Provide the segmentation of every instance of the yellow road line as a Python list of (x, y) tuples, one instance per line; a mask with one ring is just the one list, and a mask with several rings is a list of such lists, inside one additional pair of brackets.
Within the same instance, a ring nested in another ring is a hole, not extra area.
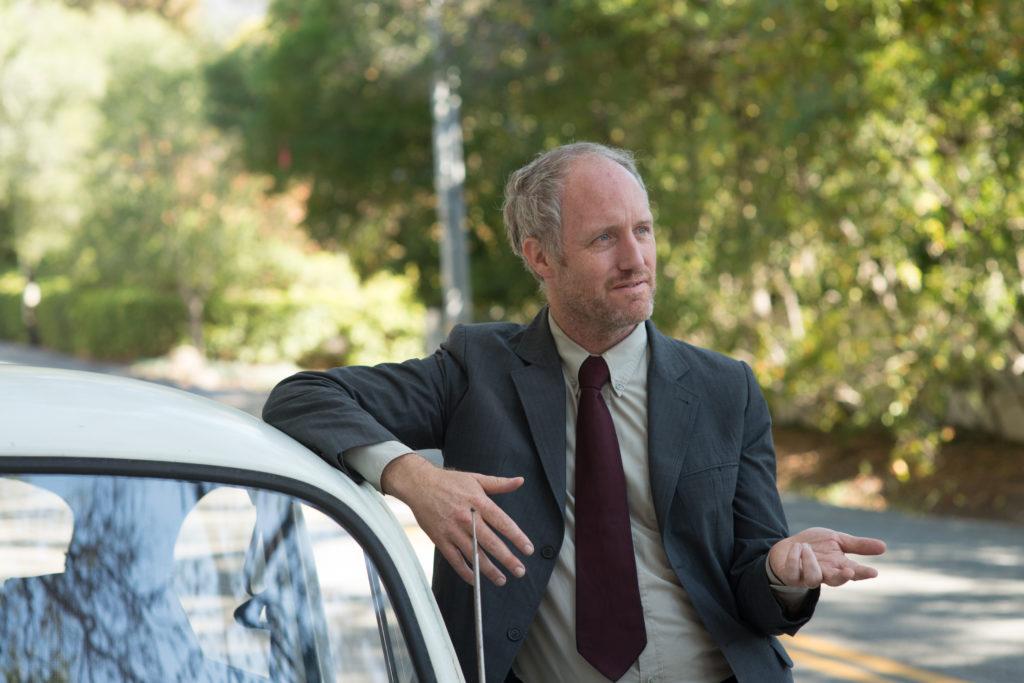
[(787, 649), (797, 668), (806, 668), (829, 676), (833, 678), (854, 683), (892, 683), (892, 679), (882, 677), (876, 674), (842, 661), (809, 653), (801, 650)]
[[(850, 681), (886, 681), (892, 679), (880, 678), (873, 674), (903, 679), (920, 683), (970, 683), (964, 680), (943, 676), (934, 672), (916, 668), (890, 659), (848, 648), (818, 637), (800, 634), (793, 638), (785, 638), (785, 644), (795, 662), (805, 665), (809, 668)], [(872, 677), (867, 678), (854, 676), (862, 676), (866, 674)]]

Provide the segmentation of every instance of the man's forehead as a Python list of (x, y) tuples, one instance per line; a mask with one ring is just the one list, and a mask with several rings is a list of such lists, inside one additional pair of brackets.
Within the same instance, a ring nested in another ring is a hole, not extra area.
[(617, 207), (622, 208), (626, 204), (635, 209), (641, 206), (650, 211), (646, 193), (641, 185), (628, 169), (613, 161), (599, 156), (590, 156), (575, 160), (569, 168), (563, 188), (562, 199), (563, 209), (568, 208), (575, 212), (592, 213), (606, 210)]
[(596, 154), (591, 154), (572, 160), (567, 167), (566, 180), (567, 184), (578, 182), (583, 179), (606, 178), (613, 178), (628, 179), (640, 188), (640, 184), (630, 171), (625, 167), (613, 160)]

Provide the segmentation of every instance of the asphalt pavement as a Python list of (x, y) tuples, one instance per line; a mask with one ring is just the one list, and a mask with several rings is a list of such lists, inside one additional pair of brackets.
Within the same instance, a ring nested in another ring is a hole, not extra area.
[[(971, 681), (977, 683), (1024, 682), (1024, 526), (946, 517), (921, 516), (840, 508), (803, 499), (789, 498), (784, 502), (792, 531), (812, 526), (825, 526), (861, 536), (881, 537), (889, 546), (883, 557), (861, 559), (881, 572), (877, 578), (836, 588), (825, 588), (815, 616), (798, 637), (819, 638), (854, 652), (835, 658), (856, 665), (860, 660), (868, 673), (882, 674), (888, 660), (921, 670), (916, 672), (893, 667), (894, 677), (854, 679), (845, 673), (831, 674), (797, 665), (797, 682), (809, 683), (855, 680)], [(829, 671), (847, 672), (843, 666)]]
[[(793, 532), (814, 525), (885, 540), (889, 549), (883, 557), (862, 559), (879, 570), (879, 578), (825, 589), (814, 619), (795, 639), (783, 639), (796, 662), (796, 683), (834, 683), (844, 681), (917, 681), (923, 683), (1003, 683), (1024, 681), (1024, 526), (965, 519), (911, 515), (840, 508), (789, 495), (784, 500)], [(274, 380), (291, 373), (287, 367), (237, 370), (229, 378), (186, 353), (174, 359), (127, 365), (84, 360), (22, 345), (0, 342), (0, 361), (139, 377), (188, 389), (257, 415)], [(429, 571), (429, 551), (420, 532), (410, 528), (410, 535)]]

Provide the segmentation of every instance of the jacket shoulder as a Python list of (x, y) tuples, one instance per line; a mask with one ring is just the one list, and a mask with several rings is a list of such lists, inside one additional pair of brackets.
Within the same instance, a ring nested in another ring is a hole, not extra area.
[(521, 337), (526, 327), (518, 323), (504, 322), (485, 322), (456, 325), (449, 334), (450, 339), (463, 338), (477, 342), (508, 343)]
[(665, 335), (652, 326), (649, 330), (652, 349), (657, 362), (678, 364), (682, 370), (719, 376), (725, 373), (729, 375), (745, 375), (749, 369), (746, 363), (723, 353), (694, 345), (688, 342)]

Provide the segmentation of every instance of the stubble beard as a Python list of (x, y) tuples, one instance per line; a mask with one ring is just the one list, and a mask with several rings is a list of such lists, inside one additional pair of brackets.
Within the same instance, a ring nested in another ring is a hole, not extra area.
[[(653, 313), (656, 284), (652, 273), (640, 271), (624, 278), (619, 278), (618, 282), (640, 279), (645, 279), (651, 288), (646, 297), (637, 297), (626, 306), (616, 306), (607, 298), (590, 297), (580, 288), (573, 286), (564, 300), (566, 304), (566, 313), (572, 327), (589, 333), (596, 337), (611, 339), (619, 338), (634, 327), (648, 319)], [(604, 291), (611, 292), (613, 288), (609, 287)]]

